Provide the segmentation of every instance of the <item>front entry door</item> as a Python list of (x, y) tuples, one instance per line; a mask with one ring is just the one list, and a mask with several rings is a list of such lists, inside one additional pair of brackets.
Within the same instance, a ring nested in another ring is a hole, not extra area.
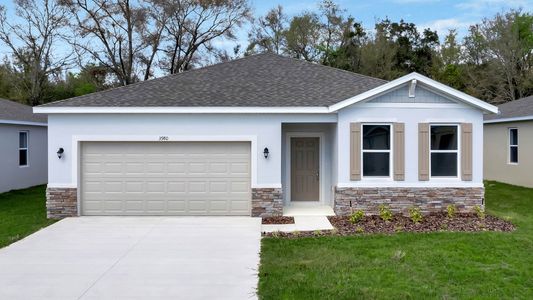
[(319, 201), (319, 177), (320, 173), (319, 166), (319, 137), (297, 137), (295, 138), (291, 138), (291, 201)]

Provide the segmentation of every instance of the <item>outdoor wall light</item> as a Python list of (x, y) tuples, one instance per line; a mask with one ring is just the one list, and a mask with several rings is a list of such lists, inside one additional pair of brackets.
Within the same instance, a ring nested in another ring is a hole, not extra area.
[(269, 149), (265, 147), (263, 152), (265, 159), (267, 159), (269, 155)]
[(59, 148), (57, 152), (57, 155), (59, 159), (61, 159), (64, 152), (64, 149), (63, 148)]

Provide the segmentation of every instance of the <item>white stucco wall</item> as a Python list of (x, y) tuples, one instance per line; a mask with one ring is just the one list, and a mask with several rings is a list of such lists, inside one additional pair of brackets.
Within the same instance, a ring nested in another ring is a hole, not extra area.
[[(0, 193), (15, 189), (20, 189), (47, 183), (47, 128), (42, 126), (13, 125), (7, 124), (0, 124)], [(28, 142), (29, 146), (28, 151), (28, 166), (19, 166), (19, 131), (28, 131)]]
[[(223, 114), (80, 114), (51, 114), (48, 119), (49, 129), (49, 186), (58, 187), (78, 187), (78, 180), (77, 159), (79, 142), (84, 140), (103, 141), (158, 141), (160, 136), (168, 136), (170, 141), (181, 141), (192, 140), (201, 141), (224, 140), (247, 140), (252, 141), (252, 187), (282, 187), (281, 169), (282, 149), (282, 123), (307, 123), (336, 122), (337, 115), (333, 114)], [(56, 152), (61, 146), (65, 151), (62, 159), (57, 159)], [(262, 154), (265, 147), (269, 147), (270, 155), (266, 160)]]
[[(454, 107), (438, 106), (432, 107), (432, 104), (425, 104), (408, 106), (403, 108), (399, 106), (389, 107), (385, 104), (364, 104), (348, 107), (338, 112), (338, 122), (337, 131), (338, 145), (337, 154), (339, 162), (338, 167), (338, 187), (376, 186), (407, 186), (411, 187), (424, 186), (481, 186), (483, 178), (483, 116), (482, 111), (461, 105)], [(398, 122), (405, 123), (405, 181), (394, 181), (390, 179), (364, 179), (360, 181), (350, 181), (349, 174), (350, 162), (350, 136), (349, 131), (351, 122), (373, 123), (391, 123)], [(464, 123), (462, 122), (473, 123), (473, 181), (461, 181), (460, 178), (454, 179), (437, 179), (433, 178), (429, 181), (418, 181), (418, 123)]]

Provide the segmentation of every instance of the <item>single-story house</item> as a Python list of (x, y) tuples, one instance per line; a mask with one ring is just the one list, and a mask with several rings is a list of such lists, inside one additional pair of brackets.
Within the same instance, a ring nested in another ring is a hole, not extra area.
[(47, 183), (47, 167), (48, 163), (47, 150), (47, 115), (33, 114), (32, 107), (4, 99), (0, 99), (0, 193), (15, 189), (20, 189)]
[(61, 158), (49, 156), (48, 212), (50, 217), (85, 215), (234, 215), (269, 216), (282, 214), (284, 207), (296, 204), (314, 206), (331, 206), (336, 214), (348, 214), (355, 208), (374, 213), (379, 203), (388, 203), (394, 211), (404, 211), (415, 205), (427, 212), (445, 209), (448, 204), (455, 204), (462, 212), (484, 204), (483, 167), (483, 113), (497, 113), (496, 107), (416, 73), (410, 74), (390, 82), (325, 66), (271, 54), (260, 54), (203, 68), (39, 106), (33, 112), (49, 114), (49, 152), (63, 151)]
[(533, 167), (533, 96), (528, 97), (506, 103), (499, 106), (500, 114), (496, 115), (486, 115), (484, 123), (484, 133), (485, 137), (484, 152), (484, 175), (485, 179), (501, 181), (507, 183), (529, 187), (533, 187), (533, 177), (532, 173)]

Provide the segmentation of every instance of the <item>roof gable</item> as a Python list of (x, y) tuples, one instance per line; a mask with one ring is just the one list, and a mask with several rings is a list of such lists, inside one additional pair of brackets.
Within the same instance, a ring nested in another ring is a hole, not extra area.
[(441, 94), (446, 97), (479, 109), (487, 113), (498, 113), (498, 108), (497, 107), (478, 99), (445, 85), (420, 74), (414, 72), (370, 90), (330, 106), (330, 111), (337, 111), (354, 104), (366, 101), (374, 97), (386, 94), (399, 87), (413, 83), (415, 84), (415, 90), (417, 84), (423, 84), (428, 89), (436, 93)]
[(443, 95), (436, 93), (421, 85), (416, 85), (415, 92), (411, 98), (409, 95), (409, 83), (406, 83), (398, 87), (375, 97), (364, 102), (369, 103), (415, 103), (438, 104), (456, 104), (457, 102)]

